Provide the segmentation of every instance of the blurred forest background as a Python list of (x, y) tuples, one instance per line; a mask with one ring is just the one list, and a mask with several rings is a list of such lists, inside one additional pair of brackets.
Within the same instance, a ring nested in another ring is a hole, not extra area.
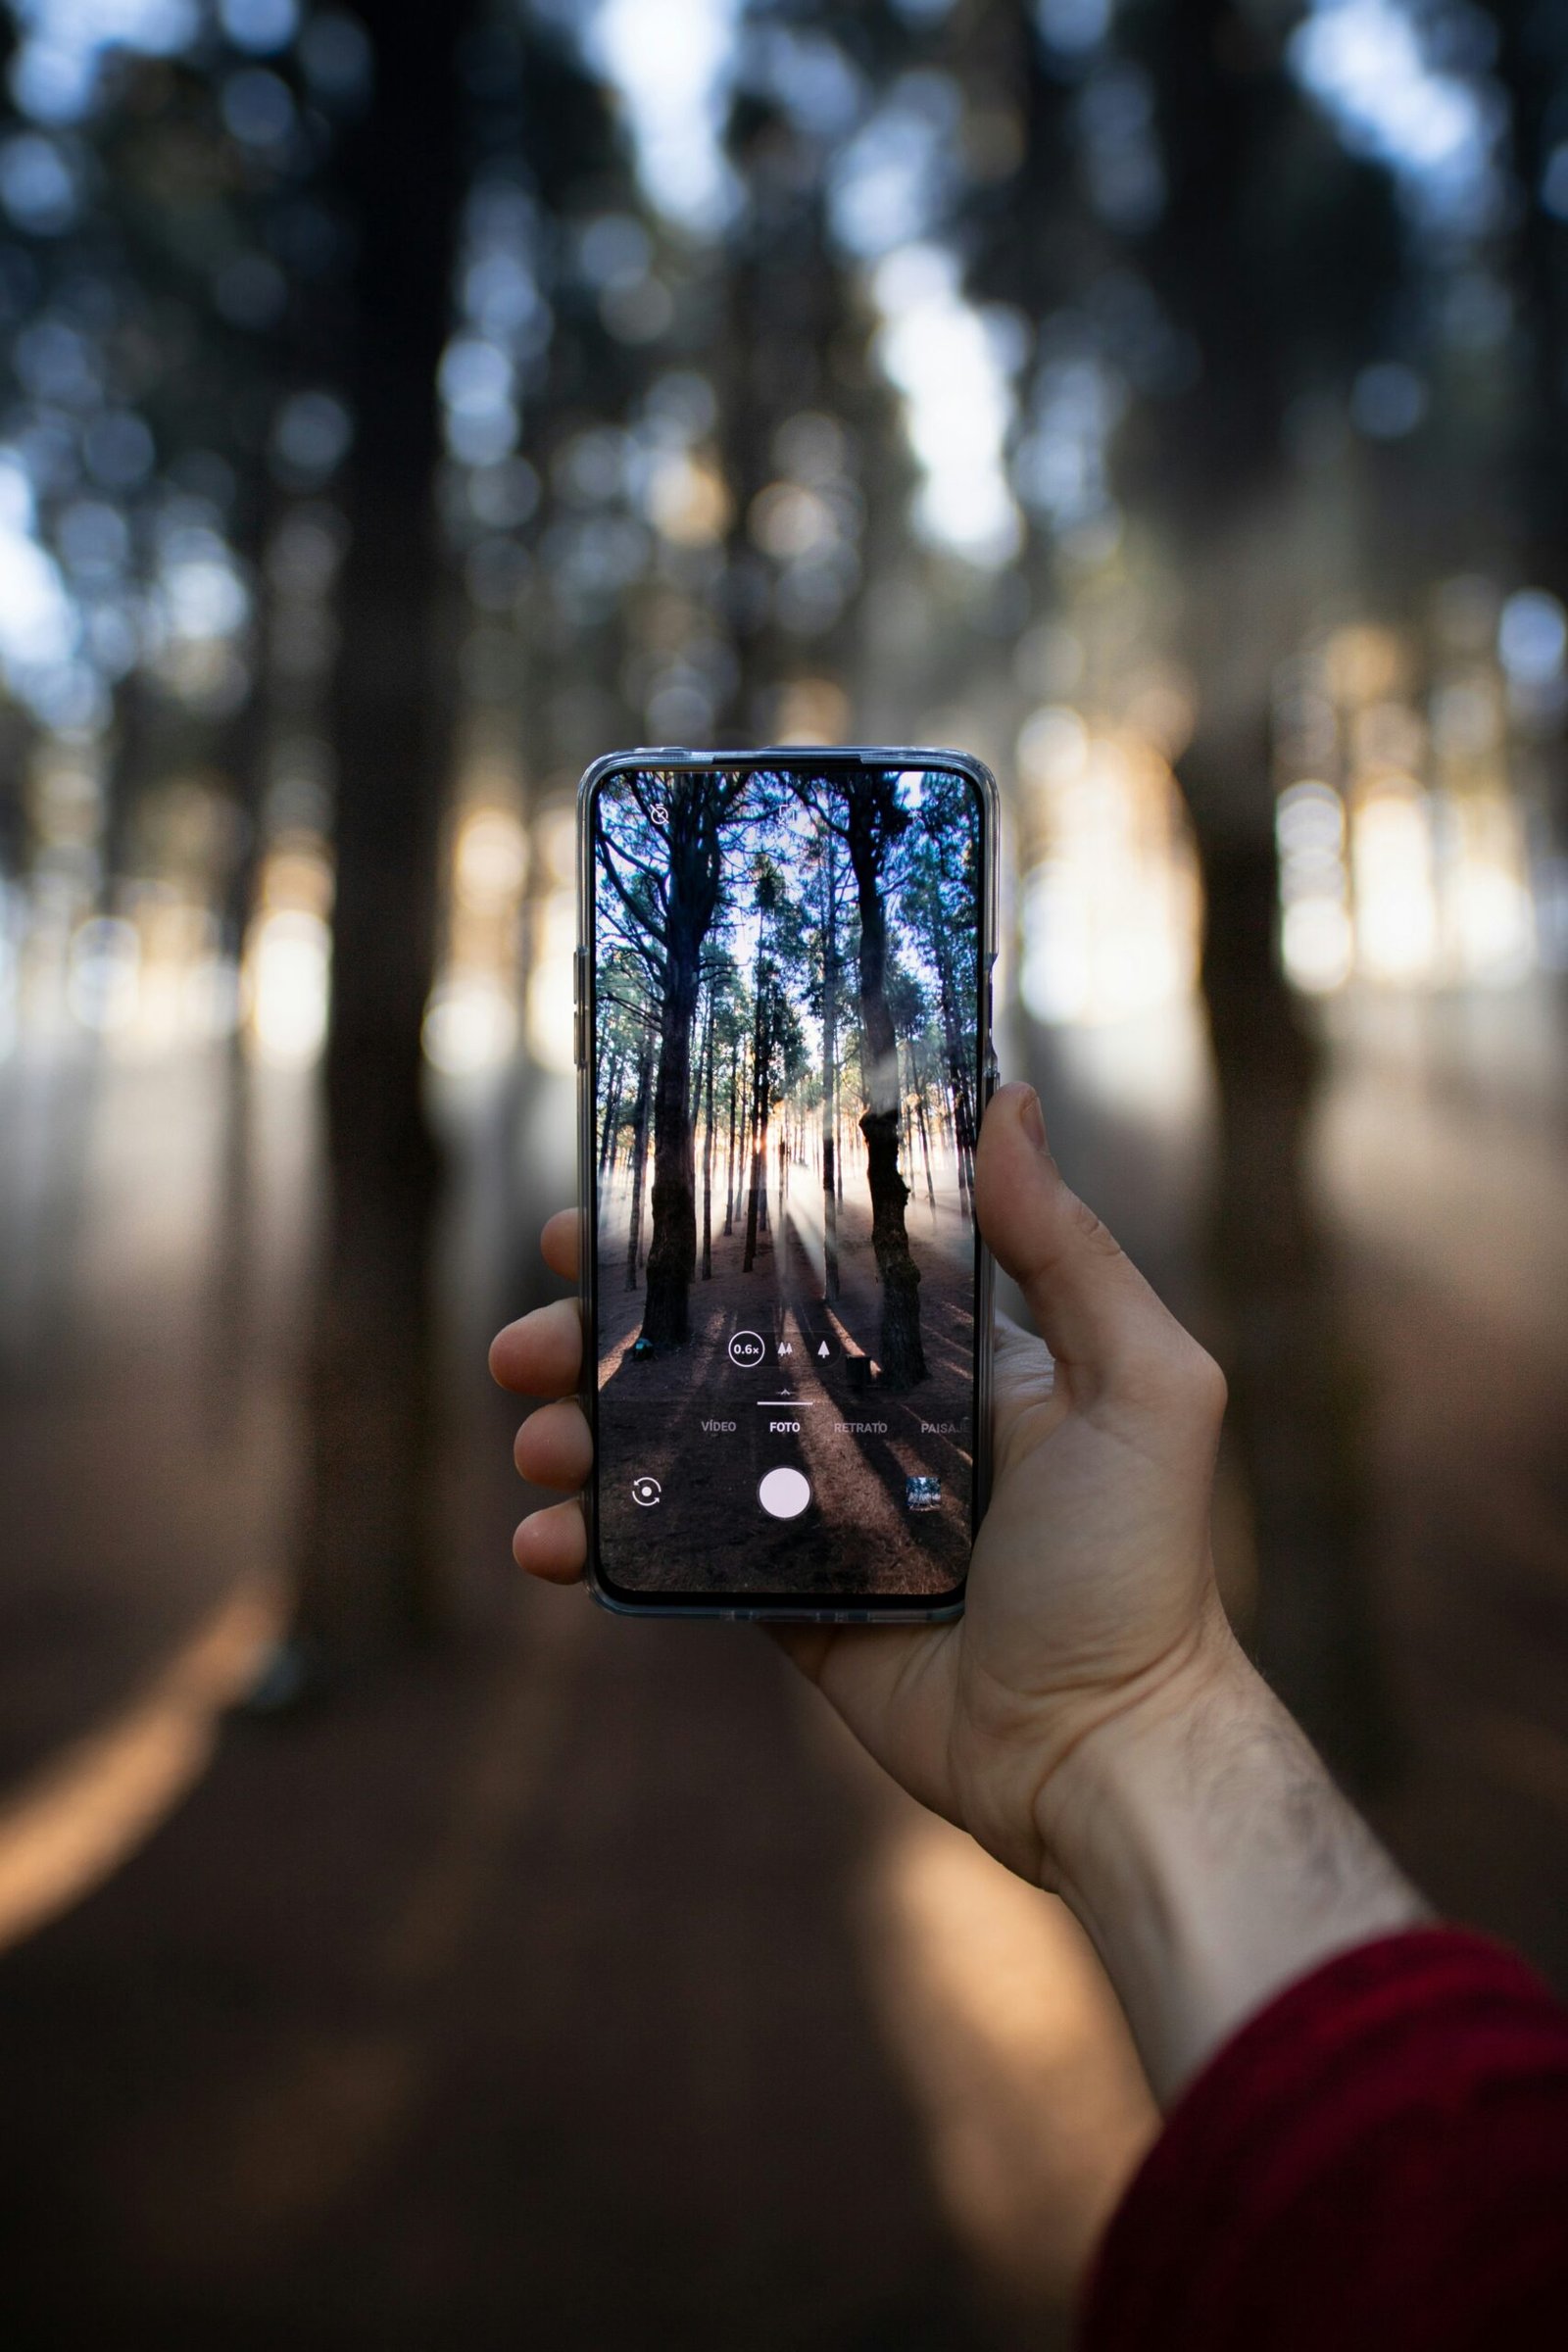
[(122, 2340), (501, 2343), (922, 2346), (1044, 2341), (1152, 2118), (1093, 1964), (1057, 1915), (883, 1790), (743, 1634), (619, 1627), (513, 1586), (507, 1417), (481, 1373), (487, 1332), (547, 1293), (532, 1235), (572, 1185), (573, 784), (588, 760), (623, 743), (953, 742), (995, 766), (1008, 811), (1002, 989), (1007, 1065), (1041, 1085), (1061, 1159), (1231, 1376), (1217, 1540), (1227, 1596), (1253, 1651), (1440, 1902), (1511, 1936), (1568, 1984), (1568, 1316), (1563, 972), (1568, 963), (1568, 14), (1538, 0), (493, 0), (351, 12), (297, 0), (12, 0), (0, 13), (0, 1934), (14, 2342), (68, 2343), (112, 2316)]

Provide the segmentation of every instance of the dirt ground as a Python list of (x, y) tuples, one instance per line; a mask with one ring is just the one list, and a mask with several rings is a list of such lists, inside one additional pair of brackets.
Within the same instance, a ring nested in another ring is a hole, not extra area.
[[(839, 1212), (840, 1296), (824, 1305), (821, 1198), (814, 1170), (799, 1164), (760, 1238), (754, 1268), (744, 1272), (744, 1220), (713, 1236), (713, 1275), (692, 1285), (693, 1341), (676, 1354), (639, 1361), (630, 1353), (642, 1320), (643, 1292), (625, 1290), (626, 1188), (608, 1202), (601, 1249), (600, 1428), (605, 1471), (598, 1495), (603, 1558), (614, 1581), (645, 1592), (946, 1593), (961, 1579), (970, 1540), (972, 1490), (973, 1232), (953, 1180), (908, 1201), (907, 1232), (921, 1275), (919, 1301), (928, 1378), (904, 1396), (889, 1390), (880, 1368), (881, 1294), (871, 1246), (869, 1204), (849, 1183)], [(760, 1480), (776, 1467), (797, 1467), (809, 1481), (811, 1500), (796, 1519), (772, 1519), (758, 1499)], [(938, 1507), (910, 1508), (909, 1479), (940, 1480)], [(657, 1503), (640, 1504), (632, 1489), (651, 1478), (661, 1489)]]
[[(537, 1221), (572, 1195), (570, 1088), (536, 1080), (456, 1113), (447, 1233), (444, 1520), (455, 1624), (448, 1641), (284, 1723), (230, 1723), (201, 1783), (117, 1874), (0, 1957), (0, 2307), (5, 2350), (416, 2352), (536, 2344), (572, 2352), (1048, 2352), (1068, 2342), (1071, 2285), (1152, 2121), (1109, 1995), (1057, 1912), (885, 1784), (770, 1645), (746, 1627), (632, 1623), (514, 1577), (507, 1540), (525, 1497), (510, 1466), (516, 1408), (484, 1375), (495, 1323), (556, 1294), (537, 1257)], [(1567, 1069), (1557, 990), (1475, 1006), (1345, 1005), (1317, 1149), (1340, 1292), (1366, 1373), (1377, 1540), (1368, 1556), (1400, 1739), (1374, 1819), (1439, 1911), (1505, 1936), (1568, 1990)], [(302, 1300), (306, 1136), (298, 1090), (262, 1091), (249, 1203), (224, 1195), (218, 1066), (109, 1065), (80, 1097), (0, 1067), (0, 1454), (10, 1509), (0, 1539), (0, 1721), (12, 1775), (43, 1771), (224, 1593), (281, 1550), (296, 1455), (278, 1396)], [(1171, 1303), (1203, 1327), (1196, 1273), (1208, 1129), (1192, 1043), (1168, 1028), (1033, 1046), (1061, 1164)]]

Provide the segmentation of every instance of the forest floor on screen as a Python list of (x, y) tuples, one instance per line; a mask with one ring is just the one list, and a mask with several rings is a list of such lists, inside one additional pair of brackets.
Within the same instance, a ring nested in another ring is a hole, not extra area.
[[(960, 1580), (967, 1557), (972, 1478), (973, 1233), (954, 1181), (908, 1206), (909, 1245), (921, 1269), (920, 1305), (929, 1377), (905, 1395), (889, 1391), (878, 1361), (882, 1301), (871, 1246), (869, 1205), (848, 1194), (839, 1208), (840, 1296), (823, 1303), (821, 1181), (801, 1164), (760, 1240), (753, 1271), (743, 1272), (744, 1223), (713, 1237), (713, 1276), (691, 1285), (692, 1341), (674, 1356), (639, 1360), (633, 1352), (643, 1315), (643, 1291), (625, 1289), (629, 1188), (622, 1182), (601, 1205), (599, 1414), (617, 1475), (600, 1482), (601, 1550), (612, 1579), (642, 1592), (946, 1592)], [(797, 1518), (774, 1520), (758, 1502), (760, 1481), (777, 1466), (800, 1468), (812, 1499)], [(658, 1502), (640, 1503), (633, 1489), (654, 1480)], [(910, 1480), (938, 1481), (916, 1491), (920, 1507), (910, 1508)]]

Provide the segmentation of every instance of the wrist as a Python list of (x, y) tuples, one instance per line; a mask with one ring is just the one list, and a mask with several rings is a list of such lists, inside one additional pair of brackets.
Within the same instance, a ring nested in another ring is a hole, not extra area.
[(1177, 1751), (1195, 1738), (1195, 1728), (1239, 1722), (1250, 1711), (1262, 1683), (1234, 1637), (1216, 1595), (1211, 1595), (1187, 1633), (1163, 1656), (1102, 1697), (1065, 1742), (1036, 1799), (1035, 1818), (1050, 1887), (1076, 1906), (1075, 1888), (1099, 1876), (1108, 1848), (1120, 1846), (1138, 1824), (1144, 1795), (1168, 1780)]
[(1094, 1940), (1125, 2007), (1157, 2093), (1166, 2097), (1253, 2009), (1336, 1951), (1420, 1920), (1425, 1907), (1336, 1787), (1305, 1737), (1246, 1658), (1214, 1601), (1183, 1648), (1147, 1675), (1080, 1736), (1042, 1790), (1036, 1812), (1049, 1886), (1063, 1898)]

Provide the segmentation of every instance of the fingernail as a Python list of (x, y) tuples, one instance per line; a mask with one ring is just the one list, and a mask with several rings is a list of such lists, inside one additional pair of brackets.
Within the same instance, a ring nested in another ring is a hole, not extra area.
[(1032, 1089), (1027, 1089), (1020, 1102), (1018, 1116), (1020, 1124), (1038, 1150), (1045, 1152), (1048, 1149), (1048, 1137), (1041, 1103), (1037, 1093)]

